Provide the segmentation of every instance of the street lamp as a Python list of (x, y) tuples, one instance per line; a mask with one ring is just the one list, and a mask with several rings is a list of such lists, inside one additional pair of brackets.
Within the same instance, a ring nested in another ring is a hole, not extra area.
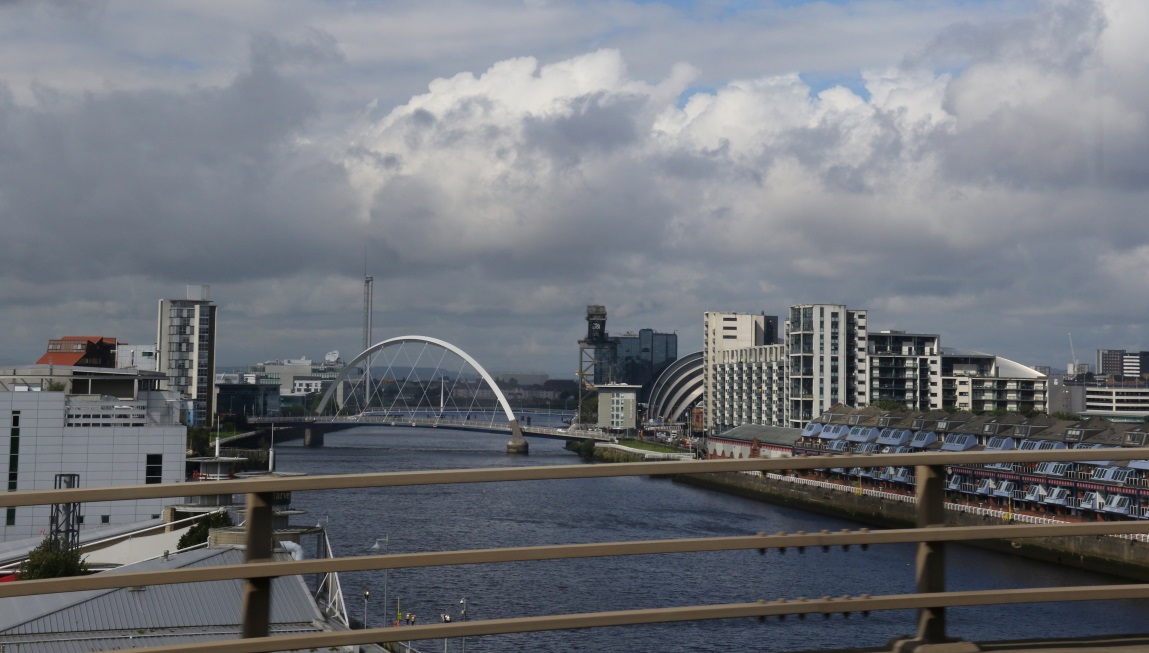
[[(466, 598), (461, 598), (459, 602), (462, 606), (461, 610), (461, 614), (464, 624), (467, 620), (466, 605)], [(461, 639), (461, 653), (465, 653), (465, 635)]]
[[(444, 623), (451, 623), (451, 618), (449, 614), (441, 614), (441, 621)], [(444, 653), (448, 653), (448, 640), (445, 636), (443, 640), (444, 648)]]
[[(379, 544), (381, 540), (384, 544), (382, 548), (385, 555), (389, 542), (389, 536), (385, 535), (384, 537), (376, 539), (374, 544), (371, 548), (372, 551), (379, 552), (381, 548)], [(384, 607), (389, 606), (388, 593), (388, 569), (384, 569)]]
[(363, 615), (363, 629), (368, 629), (368, 600), (370, 595), (370, 591), (365, 588), (363, 591), (364, 608)]

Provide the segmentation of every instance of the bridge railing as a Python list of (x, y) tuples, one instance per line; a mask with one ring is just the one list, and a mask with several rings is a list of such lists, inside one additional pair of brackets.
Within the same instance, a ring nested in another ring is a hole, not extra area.
[[(0, 583), (0, 598), (77, 591), (237, 579), (245, 580), (241, 639), (196, 645), (196, 650), (245, 653), (511, 633), (732, 618), (868, 612), (878, 610), (917, 609), (919, 616), (916, 643), (946, 642), (945, 615), (946, 607), (1062, 601), (1149, 598), (1149, 584), (946, 592), (944, 570), (945, 542), (1059, 536), (1149, 534), (1149, 520), (947, 527), (943, 523), (945, 466), (1007, 461), (1075, 461), (1097, 456), (1095, 451), (1061, 450), (1051, 451), (892, 454), (834, 457), (833, 466), (915, 466), (917, 471), (916, 528), (737, 536), (429, 552), (290, 561), (272, 561), (272, 497), (277, 492), (604, 477), (825, 469), (829, 460), (813, 457), (603, 464), (312, 476), (97, 488), (21, 491), (0, 494), (0, 507), (246, 493), (245, 564)], [(739, 550), (795, 549), (862, 546), (917, 541), (916, 594), (760, 600), (742, 603), (524, 617), (405, 627), (268, 636), (272, 577), (422, 567), (632, 555)], [(1149, 449), (1116, 449), (1107, 451), (1107, 458), (1118, 460), (1149, 459)], [(192, 650), (186, 644), (134, 650), (156, 653)]]

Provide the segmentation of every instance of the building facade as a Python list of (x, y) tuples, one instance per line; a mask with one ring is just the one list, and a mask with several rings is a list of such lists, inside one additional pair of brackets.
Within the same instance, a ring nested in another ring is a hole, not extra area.
[(880, 331), (867, 334), (867, 368), (869, 376), (869, 402), (892, 401), (903, 404), (910, 410), (928, 410), (939, 407), (937, 386), (931, 386), (931, 382), (937, 380), (941, 370), (941, 357), (940, 336), (935, 334), (913, 334), (902, 331)]
[(163, 299), (159, 301), (156, 353), (157, 369), (167, 376), (167, 389), (180, 393), (182, 397), (191, 401), (193, 409), (188, 416), (188, 426), (208, 425), (215, 412), (214, 397), (217, 322), (216, 305), (210, 301), (210, 286), (187, 286), (186, 299)]
[(714, 412), (714, 432), (722, 432), (743, 424), (783, 426), (788, 423), (789, 408), (788, 397), (788, 372), (789, 368), (788, 347), (783, 344), (767, 344), (757, 346), (719, 351), (716, 355), (713, 408)]
[(598, 386), (598, 419), (596, 425), (603, 429), (619, 433), (631, 434), (638, 426), (638, 398), (639, 386), (624, 384), (606, 384)]
[(97, 367), (103, 367), (108, 368), (117, 366), (117, 339), (98, 336), (65, 336), (61, 338), (50, 340), (46, 352), (35, 364), (42, 365), (51, 365)]
[(859, 408), (879, 402), (891, 402), (919, 411), (946, 409), (977, 411), (1045, 412), (1049, 410), (1048, 377), (1034, 369), (994, 355), (941, 348), (940, 335), (889, 331), (869, 332), (866, 311), (829, 304), (792, 305), (785, 326), (785, 341), (780, 344), (765, 344), (760, 315), (706, 312), (703, 375), (706, 432), (714, 434), (743, 425), (781, 426), (799, 428), (837, 403)]
[(789, 361), (789, 426), (799, 428), (834, 404), (861, 405), (868, 403), (868, 377), (866, 373), (867, 311), (849, 309), (843, 305), (821, 304), (792, 305), (785, 327)]
[(649, 328), (640, 329), (637, 333), (628, 331), (621, 336), (610, 336), (606, 329), (607, 312), (604, 305), (588, 305), (586, 317), (587, 323), (587, 336), (579, 342), (580, 350), (579, 377), (585, 385), (595, 387), (605, 384), (624, 384), (641, 386), (639, 401), (646, 401), (650, 388), (659, 375), (677, 359), (677, 334), (657, 332)]
[[(768, 344), (773, 344), (774, 340), (766, 341), (772, 324), (775, 339), (777, 328), (777, 317), (760, 314), (705, 312), (704, 318), (703, 374), (704, 378), (703, 411), (706, 431), (713, 431), (719, 422), (719, 380), (721, 376), (719, 367), (723, 362), (722, 352), (757, 347)], [(723, 398), (736, 396), (731, 392), (723, 391)]]
[[(11, 371), (0, 377), (0, 452), (0, 478), (6, 479), (6, 491), (52, 489), (59, 474), (78, 474), (80, 488), (178, 482), (183, 480), (186, 451), (186, 428), (180, 423), (180, 403), (174, 392), (160, 391), (161, 376), (126, 370), (39, 366)], [(162, 515), (164, 499), (144, 499), (118, 502), (95, 502), (82, 504), (78, 525), (81, 530), (157, 519)], [(51, 506), (7, 507), (0, 522), (0, 542), (36, 538), (50, 527)]]

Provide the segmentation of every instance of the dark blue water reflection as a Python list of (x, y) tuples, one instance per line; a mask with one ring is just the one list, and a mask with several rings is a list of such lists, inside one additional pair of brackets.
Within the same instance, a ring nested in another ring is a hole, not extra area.
[[(857, 524), (700, 489), (663, 479), (611, 478), (599, 479), (354, 490), (296, 493), (292, 506), (309, 511), (308, 521), (327, 516), (332, 546), (338, 556), (367, 555), (376, 539), (388, 535), (391, 552), (400, 552), (753, 534), (759, 532), (857, 528)], [(471, 619), (738, 602), (767, 599), (913, 592), (914, 546), (888, 545), (861, 550), (760, 555), (754, 551), (646, 556), (392, 571), (388, 577), (389, 608), (383, 606), (383, 571), (341, 575), (351, 614), (362, 618), (362, 588), (370, 588), (369, 626), (394, 618), (396, 595), (404, 612), (414, 612), (424, 624), (447, 611), (458, 619), (459, 599), (465, 597)], [(905, 611), (860, 616), (760, 622), (751, 619), (469, 638), (468, 651), (777, 651), (825, 647), (876, 646), (915, 629), (915, 614)], [(327, 435), (325, 448), (310, 451), (290, 444), (276, 451), (280, 470), (322, 474), (567, 464), (579, 461), (556, 441), (532, 439), (528, 458), (505, 455), (506, 435), (400, 428), (364, 428)], [(948, 613), (951, 634), (973, 640), (1143, 632), (1149, 610), (1143, 601), (952, 609)], [(1061, 586), (1120, 582), (1116, 579), (953, 545), (948, 549), (949, 589)], [(423, 651), (443, 650), (440, 641), (419, 644)]]

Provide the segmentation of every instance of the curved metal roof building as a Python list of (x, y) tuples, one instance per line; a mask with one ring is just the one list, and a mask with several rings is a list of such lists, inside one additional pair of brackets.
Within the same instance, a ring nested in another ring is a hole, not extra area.
[(700, 351), (680, 358), (664, 370), (652, 387), (650, 396), (648, 418), (659, 418), (669, 421), (677, 421), (687, 409), (701, 399), (704, 391), (703, 352)]

